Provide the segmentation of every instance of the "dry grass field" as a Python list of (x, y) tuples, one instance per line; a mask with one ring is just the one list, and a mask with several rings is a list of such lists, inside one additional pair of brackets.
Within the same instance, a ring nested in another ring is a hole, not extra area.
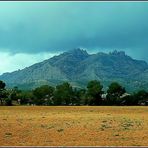
[(31, 106), (33, 107), (21, 106), (4, 107), (0, 106), (0, 146), (35, 146), (33, 145), (40, 146), (124, 146), (148, 146), (148, 107), (95, 107), (91, 106), (69, 107), (62, 106), (58, 107), (47, 107)]

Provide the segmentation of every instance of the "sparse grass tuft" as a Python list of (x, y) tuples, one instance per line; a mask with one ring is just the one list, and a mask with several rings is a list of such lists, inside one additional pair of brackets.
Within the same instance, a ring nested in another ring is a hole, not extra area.
[(5, 132), (5, 137), (12, 137), (12, 133), (8, 132), (6, 134)]
[(65, 129), (59, 129), (56, 131), (61, 132), (65, 131), (63, 130)]

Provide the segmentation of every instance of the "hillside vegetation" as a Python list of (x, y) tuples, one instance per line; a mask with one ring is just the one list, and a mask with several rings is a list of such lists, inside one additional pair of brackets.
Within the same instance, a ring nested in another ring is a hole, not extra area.
[(99, 80), (103, 85), (106, 90), (108, 86), (112, 81), (116, 81), (120, 83), (125, 86), (128, 91), (134, 91), (140, 89), (148, 89), (148, 65), (145, 61), (137, 60), (133, 59), (127, 55), (122, 51), (115, 51), (108, 54), (104, 53), (88, 54), (85, 50), (79, 49), (74, 49), (56, 56), (44, 61), (25, 68), (21, 70), (15, 71), (11, 73), (5, 73), (0, 76), (0, 80), (6, 81), (8, 87), (12, 87), (17, 86), (23, 89), (32, 89), (42, 85), (48, 84), (49, 85), (55, 86), (63, 82), (67, 81), (72, 85), (76, 87), (84, 88), (90, 80)]

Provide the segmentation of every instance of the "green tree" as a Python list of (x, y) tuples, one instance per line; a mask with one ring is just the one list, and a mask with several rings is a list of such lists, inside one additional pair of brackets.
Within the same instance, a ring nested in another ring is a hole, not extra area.
[(86, 96), (87, 98), (86, 93), (86, 89), (75, 89), (77, 88), (73, 89), (73, 93), (72, 102), (73, 105), (86, 105), (87, 103), (87, 101)]
[(132, 102), (133, 100), (132, 104), (134, 105), (138, 105), (139, 101), (146, 100), (148, 100), (148, 93), (144, 90), (139, 90), (139, 91), (133, 94), (133, 98)]
[(21, 105), (30, 104), (28, 105), (33, 104), (33, 95), (32, 91), (22, 91), (18, 96), (18, 97), (20, 101), (20, 102)]
[(72, 86), (67, 82), (62, 83), (64, 84), (58, 85), (57, 84), (56, 89), (54, 95), (54, 105), (70, 105), (71, 102), (72, 104), (73, 91)]
[(4, 89), (6, 85), (5, 82), (4, 82), (0, 80), (0, 89)]
[(46, 85), (44, 85), (42, 86), (37, 88), (33, 91), (34, 99), (34, 103), (37, 105), (52, 105), (53, 104), (52, 99), (52, 98), (54, 91), (54, 87)]
[(102, 96), (103, 90), (102, 92), (103, 86), (104, 85), (101, 85), (99, 81), (95, 80), (88, 82), (87, 89), (87, 93), (90, 98), (89, 101), (89, 105), (100, 105), (102, 101), (101, 94)]
[(5, 97), (5, 105), (10, 106), (12, 106), (12, 102), (11, 98), (7, 97), (6, 99)]
[(0, 80), (0, 102), (2, 106), (4, 103), (4, 99), (6, 98), (7, 94), (6, 89), (5, 91), (5, 86), (6, 86), (5, 82), (4, 82)]
[(87, 94), (87, 90), (85, 89), (81, 89), (78, 91), (80, 100), (80, 105), (88, 105), (90, 100), (89, 101), (89, 96)]
[(16, 85), (15, 87), (12, 87), (14, 88), (10, 91), (9, 92), (9, 99), (13, 100), (11, 101), (16, 101), (18, 105), (19, 103), (20, 105), (19, 99), (20, 99), (19, 95), (20, 97), (21, 89), (20, 91)]
[(78, 88), (74, 88), (72, 93), (71, 104), (74, 105), (80, 105), (80, 101), (79, 92), (77, 89)]
[(109, 86), (108, 90), (107, 91), (107, 101), (109, 105), (115, 105), (119, 104), (121, 100), (120, 97), (126, 92), (124, 87), (123, 87), (118, 83), (116, 82), (112, 82)]

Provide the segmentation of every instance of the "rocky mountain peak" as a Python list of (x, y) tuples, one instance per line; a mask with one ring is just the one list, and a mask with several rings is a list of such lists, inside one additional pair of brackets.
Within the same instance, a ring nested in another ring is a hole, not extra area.
[(67, 52), (68, 53), (75, 55), (85, 56), (89, 56), (89, 55), (86, 50), (80, 48), (77, 48), (73, 49)]
[(125, 52), (124, 51), (120, 51), (114, 50), (115, 51), (108, 53), (111, 55), (126, 56)]
[[(65, 52), (59, 55), (53, 57), (40, 63), (36, 63), (36, 64), (24, 69), (10, 73), (6, 73), (0, 76), (0, 80), (4, 81), (10, 86), (17, 86), (24, 85), (28, 88), (30, 85), (30, 88), (38, 86), (44, 83), (40, 82), (44, 82), (55, 85), (61, 82), (67, 81), (74, 84), (78, 86), (82, 86), (90, 80), (100, 80), (104, 85), (114, 80), (121, 82), (127, 87), (131, 89), (138, 89), (142, 87), (146, 87), (147, 89), (148, 83), (148, 64), (144, 61), (133, 59), (127, 55), (126, 55), (124, 51), (118, 51), (116, 50), (108, 54), (104, 53), (88, 54), (87, 51), (79, 48), (75, 48), (75, 49)], [(137, 85), (136, 81), (139, 81), (139, 85)]]

